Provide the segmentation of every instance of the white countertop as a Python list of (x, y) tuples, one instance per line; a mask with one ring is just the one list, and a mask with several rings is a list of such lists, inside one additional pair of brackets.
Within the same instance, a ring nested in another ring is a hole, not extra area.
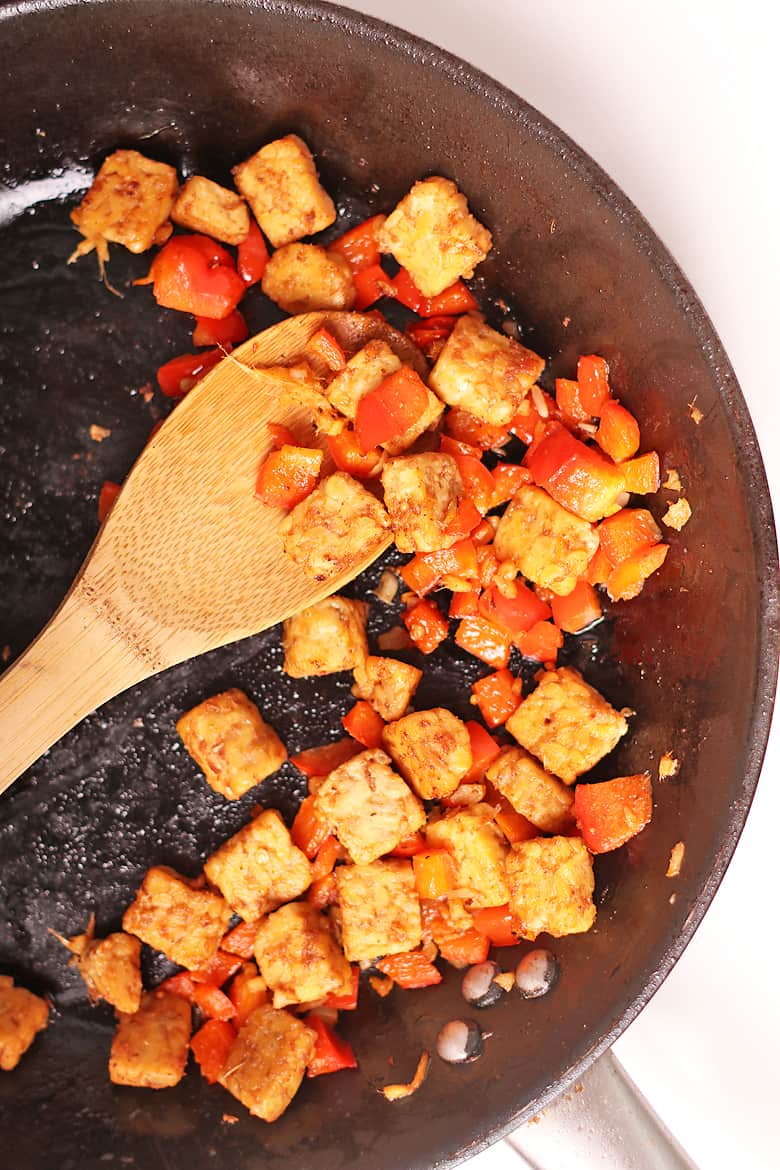
[[(778, 9), (758, 0), (659, 0), (642, 5), (632, 0), (360, 0), (350, 6), (397, 24), (472, 62), (518, 93), (559, 125), (599, 162), (641, 210), (687, 274), (713, 320), (736, 371), (761, 442), (776, 511), (780, 516), (780, 374), (772, 340), (780, 337), (780, 227), (777, 146)], [(627, 1070), (702, 1170), (774, 1170), (780, 1163), (780, 1110), (776, 1098), (780, 1028), (775, 951), (777, 830), (780, 820), (780, 719), (776, 719), (756, 799), (732, 865), (701, 927), (671, 976), (614, 1049)], [(502, 1143), (469, 1162), (469, 1170), (517, 1170), (517, 1157)]]

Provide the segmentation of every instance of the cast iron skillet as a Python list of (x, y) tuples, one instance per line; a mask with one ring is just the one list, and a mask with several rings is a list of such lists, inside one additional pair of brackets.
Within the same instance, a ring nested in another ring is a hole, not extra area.
[[(682, 761), (678, 779), (657, 786), (653, 825), (627, 849), (599, 863), (597, 927), (588, 934), (554, 944), (565, 973), (555, 993), (536, 1003), (509, 997), (483, 1020), (493, 1033), (481, 1062), (456, 1069), (437, 1061), (424, 1089), (401, 1106), (390, 1106), (373, 1086), (407, 1076), (445, 1018), (463, 1013), (458, 976), (450, 970), (440, 990), (362, 999), (344, 1028), (359, 1056), (362, 1071), (306, 1082), (286, 1116), (272, 1127), (253, 1120), (220, 1088), (208, 1089), (193, 1070), (178, 1088), (161, 1093), (112, 1088), (106, 1073), (111, 1014), (87, 1007), (82, 987), (45, 927), (76, 933), (94, 907), (100, 932), (114, 928), (148, 864), (163, 862), (195, 874), (209, 851), (245, 822), (255, 801), (292, 812), (301, 788), (291, 767), (240, 802), (228, 805), (208, 789), (174, 735), (176, 715), (208, 694), (234, 684), (250, 692), (293, 750), (324, 741), (348, 705), (348, 678), (294, 682), (282, 675), (278, 630), (227, 648), (150, 680), (97, 712), (50, 751), (0, 803), (0, 968), (54, 998), (54, 1021), (14, 1073), (0, 1079), (0, 1128), (6, 1149), (24, 1169), (121, 1165), (198, 1169), (220, 1160), (237, 1170), (375, 1166), (395, 1170), (451, 1164), (499, 1137), (555, 1094), (612, 1042), (659, 986), (701, 919), (736, 844), (758, 775), (769, 724), (777, 657), (777, 559), (768, 492), (753, 430), (727, 358), (693, 290), (641, 217), (598, 167), (537, 112), (464, 63), (385, 25), (324, 4), (105, 0), (78, 4), (55, 2), (0, 6), (4, 135), (3, 181), (26, 210), (3, 230), (0, 293), (0, 490), (3, 496), (0, 560), (0, 642), (18, 654), (40, 629), (63, 594), (96, 531), (96, 494), (103, 478), (122, 479), (165, 405), (138, 393), (162, 360), (188, 348), (189, 328), (136, 289), (120, 302), (100, 286), (91, 260), (64, 267), (75, 240), (64, 205), (44, 198), (81, 186), (107, 151), (125, 145), (225, 181), (230, 167), (271, 137), (295, 129), (313, 146), (326, 186), (349, 217), (387, 208), (422, 174), (442, 173), (456, 178), (496, 241), (479, 281), (513, 307), (527, 343), (550, 359), (548, 377), (571, 372), (578, 353), (596, 351), (609, 358), (616, 389), (642, 421), (644, 442), (681, 473), (694, 515), (637, 603), (614, 609), (604, 627), (564, 652), (618, 705), (637, 709), (632, 733), (600, 772), (606, 776), (651, 769), (668, 749)], [(440, 701), (468, 715), (468, 685), (481, 669), (449, 644), (420, 690), (419, 706)], [(121, 287), (148, 264), (116, 251), (110, 276)], [(673, 883), (664, 876), (671, 845), (686, 841), (684, 872)], [(274, 316), (256, 295), (249, 320), (258, 329)], [(112, 429), (100, 446), (86, 434), (92, 421)], [(371, 633), (396, 620), (376, 604)], [(353, 589), (364, 596), (380, 574), (377, 565)], [(704, 417), (696, 427), (687, 406), (695, 400)]]

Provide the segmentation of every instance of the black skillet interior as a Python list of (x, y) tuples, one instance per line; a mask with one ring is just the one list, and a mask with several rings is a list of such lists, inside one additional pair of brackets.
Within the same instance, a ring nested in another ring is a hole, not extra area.
[[(694, 929), (736, 843), (758, 772), (768, 726), (776, 657), (776, 554), (766, 485), (749, 419), (727, 360), (698, 301), (646, 224), (598, 168), (534, 111), (461, 63), (384, 26), (324, 5), (119, 0), (107, 3), (1, 6), (5, 210), (16, 200), (28, 209), (3, 228), (0, 288), (0, 642), (16, 657), (49, 617), (96, 534), (96, 495), (103, 479), (122, 480), (167, 403), (143, 392), (159, 363), (189, 347), (189, 324), (155, 308), (148, 290), (125, 288), (148, 264), (114, 249), (110, 277), (127, 295), (119, 301), (100, 285), (92, 258), (66, 268), (75, 239), (63, 200), (112, 148), (125, 145), (224, 182), (231, 166), (276, 134), (296, 130), (310, 143), (345, 223), (390, 206), (421, 174), (442, 173), (456, 178), (496, 241), (478, 282), (498, 321), (497, 297), (505, 297), (527, 343), (551, 360), (546, 377), (570, 374), (581, 351), (608, 357), (616, 389), (641, 419), (644, 442), (680, 473), (694, 511), (663, 569), (631, 606), (615, 606), (604, 626), (564, 651), (614, 702), (636, 709), (632, 733), (604, 767), (604, 776), (653, 769), (666, 750), (682, 761), (678, 779), (657, 785), (654, 823), (629, 848), (599, 862), (599, 920), (589, 935), (556, 942), (564, 977), (548, 999), (528, 1003), (509, 997), (481, 1020), (492, 1033), (482, 1061), (457, 1069), (435, 1061), (425, 1088), (405, 1104), (390, 1106), (375, 1086), (408, 1076), (444, 1019), (464, 1013), (457, 974), (449, 971), (441, 988), (378, 999), (368, 991), (344, 1028), (360, 1059), (361, 1071), (307, 1082), (285, 1117), (272, 1127), (253, 1120), (220, 1088), (207, 1088), (193, 1069), (178, 1088), (161, 1093), (112, 1088), (107, 1079), (110, 1013), (92, 1008), (47, 927), (74, 934), (95, 909), (100, 932), (113, 928), (149, 863), (167, 863), (194, 875), (209, 851), (245, 822), (255, 801), (291, 814), (302, 788), (291, 766), (234, 805), (211, 793), (175, 737), (174, 719), (190, 705), (227, 685), (247, 689), (293, 751), (332, 738), (349, 701), (348, 678), (294, 681), (283, 676), (278, 629), (176, 668), (108, 704), (62, 740), (0, 801), (0, 968), (54, 998), (54, 1022), (15, 1072), (0, 1079), (0, 1130), (17, 1166), (86, 1168), (112, 1161), (144, 1168), (214, 1166), (217, 1155), (235, 1170), (374, 1166), (398, 1170), (448, 1163), (475, 1151), (536, 1107), (621, 1029), (653, 992)], [(449, 643), (427, 668), (419, 705), (441, 702), (468, 716), (468, 685), (483, 669)], [(250, 324), (259, 329), (276, 315), (257, 292), (246, 300)], [(686, 841), (685, 869), (675, 882), (664, 876), (672, 844)], [(395, 610), (373, 604), (370, 634), (395, 624)], [(375, 565), (352, 589), (365, 597), (381, 572)], [(100, 445), (88, 437), (92, 422), (112, 430)], [(697, 427), (688, 410), (694, 399), (704, 418)], [(147, 955), (149, 977), (164, 969)]]

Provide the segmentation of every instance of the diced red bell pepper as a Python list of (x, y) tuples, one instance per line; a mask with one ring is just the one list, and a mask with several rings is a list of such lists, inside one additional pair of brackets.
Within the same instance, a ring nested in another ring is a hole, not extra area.
[(475, 544), (483, 546), (493, 543), (495, 534), (495, 528), (489, 519), (483, 519), (475, 530), (471, 533), (470, 538)]
[(505, 597), (496, 586), (492, 585), (481, 594), (479, 601), (479, 609), (482, 616), (505, 632), (511, 640), (515, 640), (538, 622), (547, 620), (551, 615), (550, 607), (521, 581), (515, 581), (515, 597)]
[(492, 469), (493, 487), (493, 495), (490, 507), (497, 507), (513, 498), (522, 485), (531, 483), (532, 479), (529, 469), (521, 465), (500, 462)]
[(158, 990), (177, 995), (191, 1003), (194, 1002), (194, 996), (195, 984), (189, 972), (180, 972), (171, 976), (158, 985)]
[(481, 460), (483, 453), (482, 449), (465, 441), (443, 433), (440, 437), (440, 451), (454, 456), (461, 455), (470, 456), (478, 461)]
[(255, 222), (251, 221), (248, 235), (243, 242), (238, 245), (237, 271), (245, 286), (250, 286), (259, 282), (262, 278), (269, 259), (269, 253), (267, 245), (259, 227)]
[(344, 860), (346, 856), (345, 851), (336, 836), (329, 835), (319, 848), (313, 862), (311, 872), (312, 881), (317, 881), (332, 872), (338, 860)]
[(312, 881), (305, 895), (305, 900), (319, 910), (323, 910), (328, 906), (336, 904), (338, 900), (338, 891), (334, 873), (330, 872), (322, 877)]
[(519, 685), (517, 681), (508, 669), (504, 668), (477, 680), (471, 687), (473, 695), (481, 715), (489, 727), (494, 728), (503, 724), (516, 709), (520, 702)]
[(241, 312), (237, 309), (224, 318), (217, 319), (200, 316), (196, 318), (196, 324), (193, 334), (193, 344), (197, 347), (225, 346), (240, 343), (248, 337), (249, 333), (247, 324)]
[(286, 445), (295, 447), (298, 446), (295, 437), (289, 428), (283, 424), (273, 423), (268, 423), (267, 429), (271, 438), (274, 449), (279, 450)]
[(353, 965), (352, 970), (352, 984), (349, 992), (345, 994), (339, 995), (331, 993), (325, 998), (325, 1006), (341, 1011), (346, 1010), (354, 1010), (357, 1008), (360, 984), (360, 970), (357, 965)]
[(421, 950), (392, 955), (379, 960), (376, 965), (381, 972), (391, 978), (401, 987), (405, 989), (422, 988), (438, 984), (442, 979), (441, 973)]
[(624, 478), (621, 470), (603, 456), (576, 438), (562, 424), (552, 424), (540, 442), (526, 453), (526, 463), (537, 485), (545, 488), (559, 504), (586, 520), (597, 521), (614, 510), (618, 498), (624, 489)]
[(506, 667), (509, 660), (511, 641), (503, 631), (482, 617), (465, 618), (459, 623), (455, 635), (455, 642), (459, 646), (496, 669)]
[(471, 455), (452, 451), (450, 453), (456, 462), (463, 484), (466, 496), (472, 500), (483, 515), (493, 506), (493, 499), (495, 492), (495, 482), (492, 474), (479, 458)]
[(612, 572), (613, 567), (600, 545), (588, 565), (585, 575), (585, 579), (592, 585), (605, 585), (610, 573)]
[(519, 635), (516, 643), (522, 655), (527, 658), (547, 663), (555, 663), (557, 655), (563, 644), (563, 636), (560, 629), (551, 621), (539, 621), (527, 631)]
[(652, 515), (647, 509), (639, 508), (631, 509), (625, 508), (602, 521), (598, 528), (600, 546), (610, 563), (614, 567), (626, 560), (640, 550), (658, 543), (661, 538), (661, 532)]
[(353, 281), (356, 292), (355, 309), (359, 311), (363, 311), (383, 297), (395, 297), (394, 283), (379, 264), (374, 264), (353, 273)]
[(376, 235), (376, 231), (384, 221), (384, 216), (378, 215), (369, 218), (346, 232), (328, 245), (326, 250), (336, 252), (346, 259), (354, 274), (379, 264), (381, 255)]
[(254, 945), (258, 930), (258, 924), (251, 922), (241, 922), (223, 937), (220, 947), (221, 951), (238, 956), (243, 959), (250, 959), (254, 952)]
[(574, 813), (586, 845), (591, 852), (598, 854), (614, 850), (636, 835), (650, 822), (652, 815), (652, 789), (650, 776), (646, 773), (601, 782), (579, 784), (575, 787), (574, 800)]
[(115, 482), (106, 480), (101, 487), (98, 499), (98, 519), (100, 523), (104, 522), (121, 490), (122, 485)]
[(220, 988), (241, 966), (241, 958), (235, 954), (227, 953), (220, 949), (216, 953), (203, 968), (191, 970), (189, 974), (193, 982), (213, 985)]
[(489, 544), (477, 548), (476, 552), (478, 564), (478, 581), (482, 589), (489, 588), (494, 581), (499, 568), (499, 563), (493, 545)]
[[(321, 846), (330, 834), (328, 823), (322, 820), (315, 812), (314, 796), (307, 796), (300, 805), (292, 826), (291, 835), (293, 843), (311, 860), (315, 858)], [(359, 751), (359, 745), (355, 745)]]
[(360, 699), (342, 719), (342, 724), (349, 735), (367, 748), (376, 748), (380, 746), (385, 722), (369, 703)]
[(401, 268), (394, 280), (395, 295), (399, 302), (424, 318), (428, 318), (441, 315), (457, 315), (476, 310), (478, 305), (474, 297), (462, 281), (458, 281), (436, 296), (428, 298), (423, 295), (414, 283), (409, 273), (405, 268)]
[(236, 1014), (235, 1006), (229, 997), (217, 987), (206, 984), (194, 984), (192, 996), (193, 1001), (205, 1015), (211, 1018), (225, 1021), (233, 1019)]
[(289, 510), (306, 498), (315, 488), (322, 467), (323, 453), (320, 449), (286, 445), (272, 451), (261, 464), (256, 483), (255, 496), (267, 505)]
[(307, 352), (322, 361), (329, 370), (335, 373), (344, 369), (347, 363), (346, 354), (339, 342), (328, 330), (323, 327), (315, 332), (305, 347)]
[(621, 462), (635, 455), (640, 445), (640, 429), (636, 418), (623, 406), (612, 398), (602, 406), (598, 429), (595, 437), (598, 444), (615, 462)]
[(428, 848), (425, 840), (421, 833), (417, 832), (401, 840), (391, 852), (391, 856), (406, 858), (412, 857), (416, 854), (424, 851)]
[(229, 1053), (236, 1036), (236, 1032), (232, 1024), (224, 1020), (213, 1018), (207, 1020), (191, 1038), (190, 1047), (204, 1077), (210, 1085), (216, 1083), (227, 1062)]
[(379, 447), (373, 448), (363, 455), (360, 450), (355, 432), (350, 428), (347, 428), (336, 434), (326, 436), (326, 441), (331, 455), (338, 470), (347, 472), (355, 478), (363, 480), (371, 478), (378, 474), (380, 461), (383, 453)]
[(204, 235), (179, 235), (170, 239), (157, 254), (152, 262), (148, 278), (140, 283), (152, 282), (155, 299), (159, 305), (201, 317), (220, 319), (227, 317), (233, 312), (244, 294), (246, 285), (237, 272), (232, 257), (225, 249)]
[(580, 580), (568, 596), (555, 596), (552, 601), (552, 615), (556, 625), (565, 632), (576, 634), (600, 619), (602, 615), (601, 605), (593, 585), (585, 580)]
[(504, 428), (487, 424), (469, 412), (459, 408), (452, 408), (446, 411), (444, 418), (444, 427), (445, 433), (482, 450), (487, 450), (501, 447), (509, 441), (510, 435), (508, 430)]
[(304, 1017), (304, 1022), (317, 1033), (316, 1045), (307, 1065), (307, 1077), (314, 1077), (324, 1074), (329, 1074), (344, 1069), (357, 1067), (357, 1062), (352, 1047), (344, 1040), (336, 1035), (318, 1015), (311, 1013)]
[(399, 569), (400, 575), (409, 588), (421, 596), (431, 591), (444, 576), (454, 576), (466, 579), (476, 579), (478, 574), (477, 550), (470, 538), (457, 542), (448, 549), (427, 553), (418, 553), (405, 565)]
[(233, 979), (228, 990), (228, 996), (235, 1009), (234, 1026), (240, 1028), (252, 1012), (269, 1002), (269, 996), (264, 980), (259, 975), (257, 965), (253, 962), (247, 962)]
[(483, 517), (482, 513), (471, 499), (467, 497), (460, 500), (452, 519), (447, 525), (445, 530), (448, 536), (454, 536), (461, 540), (467, 538), (481, 522)]
[(652, 494), (659, 490), (660, 484), (660, 461), (657, 451), (651, 451), (624, 462), (621, 466), (625, 480), (625, 490), (634, 494)]
[(300, 771), (309, 777), (317, 777), (326, 775), (350, 759), (362, 750), (360, 745), (351, 737), (347, 737), (330, 744), (315, 748), (308, 749), (289, 758), (290, 762)]
[(579, 397), (583, 407), (591, 416), (599, 417), (604, 403), (610, 399), (609, 376), (609, 368), (607, 362), (602, 358), (595, 355), (587, 355), (579, 358), (577, 370), (577, 382), (579, 386)]
[(611, 601), (631, 600), (641, 592), (648, 577), (664, 563), (669, 550), (669, 544), (658, 543), (639, 550), (615, 567), (609, 575), (606, 582), (606, 589)]
[(449, 631), (449, 623), (434, 602), (427, 598), (423, 598), (402, 614), (402, 621), (409, 633), (410, 637), (417, 648), (424, 654), (431, 654), (446, 638)]
[(441, 957), (457, 969), (462, 969), (485, 962), (488, 957), (490, 945), (490, 939), (473, 928), (457, 934), (438, 936), (438, 944)]
[(494, 946), (511, 946), (517, 943), (519, 930), (516, 922), (507, 905), (496, 907), (481, 908), (473, 911), (473, 921), (476, 931), (486, 936)]
[(537, 386), (534, 393), (527, 395), (520, 405), (517, 413), (512, 421), (510, 429), (525, 445), (532, 445), (537, 442), (548, 426), (552, 422), (558, 421), (560, 412), (554, 400)]
[(355, 423), (355, 432), (361, 454), (365, 454), (374, 448), (397, 439), (418, 421), (428, 407), (428, 391), (418, 374), (410, 367), (404, 366), (384, 380), (377, 388), (363, 395), (358, 402)]
[(405, 332), (431, 361), (435, 360), (453, 329), (457, 319), (455, 316), (435, 316), (419, 321), (411, 321), (407, 324)]
[(168, 361), (157, 369), (157, 380), (161, 390), (167, 397), (180, 398), (187, 394), (224, 356), (224, 350), (217, 348), (198, 354), (183, 354)]
[(433, 900), (445, 897), (455, 886), (455, 872), (453, 859), (450, 853), (442, 849), (434, 849), (415, 854), (412, 858), (412, 863), (416, 889), (419, 897)]
[(468, 720), (465, 725), (469, 735), (472, 757), (472, 765), (469, 771), (463, 779), (462, 783), (472, 783), (482, 781), (486, 771), (492, 761), (497, 757), (501, 750), (500, 746), (487, 730), (474, 720)]
[(466, 592), (457, 592), (453, 594), (449, 609), (449, 618), (458, 620), (467, 617), (476, 617), (479, 613), (479, 593), (475, 591), (468, 591)]
[(563, 420), (567, 426), (576, 427), (579, 423), (591, 421), (592, 416), (585, 408), (582, 402), (579, 383), (573, 380), (558, 378), (555, 384), (555, 391), (556, 403)]

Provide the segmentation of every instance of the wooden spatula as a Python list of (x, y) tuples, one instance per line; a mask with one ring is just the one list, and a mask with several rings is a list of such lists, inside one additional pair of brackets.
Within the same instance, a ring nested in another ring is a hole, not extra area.
[(359, 314), (317, 312), (290, 318), (249, 340), (214, 368), (176, 409), (138, 459), (62, 605), (32, 645), (0, 679), (0, 793), (61, 736), (95, 708), (140, 681), (186, 659), (261, 631), (336, 591), (363, 570), (389, 545), (389, 539), (360, 550), (360, 558), (348, 572), (318, 584), (283, 555), (277, 528), (282, 513), (259, 502), (253, 494), (258, 465), (271, 446), (266, 424), (280, 421), (315, 442), (307, 412), (279, 404), (279, 381), (241, 368), (284, 364), (301, 355), (313, 334), (324, 325), (353, 351), (373, 337), (384, 337), (403, 360), (419, 367), (420, 351), (379, 318)]

